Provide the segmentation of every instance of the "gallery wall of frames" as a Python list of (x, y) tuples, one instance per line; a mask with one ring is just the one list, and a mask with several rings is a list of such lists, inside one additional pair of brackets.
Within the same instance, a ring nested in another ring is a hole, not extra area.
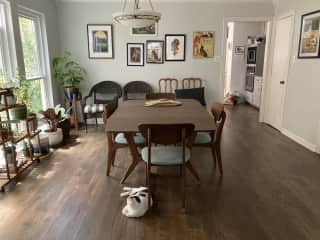
[[(126, 49), (127, 53), (127, 66), (138, 66), (142, 67), (146, 64), (163, 64), (166, 62), (173, 62), (186, 61), (186, 51), (193, 51), (193, 58), (197, 59), (214, 58), (214, 48), (215, 44), (214, 33), (213, 31), (197, 31), (193, 32), (193, 45), (189, 47), (186, 44), (187, 34), (165, 34), (163, 40), (156, 40), (151, 37), (158, 37), (158, 24), (155, 24), (148, 27), (140, 28), (132, 28), (128, 31), (130, 35), (138, 38), (141, 36), (146, 37), (150, 37), (150, 39), (143, 42), (134, 42), (127, 43)], [(87, 24), (88, 46), (88, 57), (91, 59), (110, 59), (114, 58), (113, 47), (114, 42), (113, 39), (113, 24)]]

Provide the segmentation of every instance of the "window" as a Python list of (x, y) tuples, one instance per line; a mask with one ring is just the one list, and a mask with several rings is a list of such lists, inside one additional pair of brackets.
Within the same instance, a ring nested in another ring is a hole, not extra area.
[(6, 1), (0, 0), (0, 86), (5, 88), (11, 80), (14, 74), (16, 66), (15, 49), (13, 37), (13, 32), (11, 19), (10, 14), (10, 4)]
[(31, 111), (37, 112), (41, 109), (45, 108), (52, 104), (51, 89), (51, 85), (49, 84), (50, 78), (49, 62), (48, 57), (47, 43), (46, 43), (44, 18), (42, 14), (26, 9), (22, 7), (19, 7), (19, 23), (23, 55), (25, 69), (25, 73), (26, 81), (31, 81), (30, 87), (31, 85), (32, 99), (32, 107)]

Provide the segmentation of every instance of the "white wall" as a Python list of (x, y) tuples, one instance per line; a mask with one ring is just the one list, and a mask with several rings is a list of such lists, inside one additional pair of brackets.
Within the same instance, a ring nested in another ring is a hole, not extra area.
[(234, 48), (237, 46), (248, 46), (248, 36), (265, 36), (264, 29), (264, 23), (260, 22), (234, 22), (233, 44), (232, 66), (231, 71), (230, 88), (231, 92), (237, 91), (245, 95), (245, 86), (246, 64), (246, 55), (234, 55)]
[[(114, 25), (114, 41), (115, 59), (111, 60), (89, 60), (88, 57), (86, 25), (89, 23), (112, 23), (112, 13), (121, 10), (122, 5), (115, 3), (58, 3), (58, 15), (60, 22), (60, 33), (62, 46), (62, 50), (66, 50), (71, 51), (75, 59), (79, 61), (88, 71), (88, 80), (82, 84), (82, 91), (85, 95), (94, 83), (104, 80), (112, 80), (120, 82), (123, 85), (127, 82), (134, 80), (141, 80), (149, 82), (156, 88), (159, 79), (163, 77), (175, 77), (179, 79), (189, 76), (198, 76), (202, 78), (206, 81), (206, 88), (207, 102), (214, 100), (221, 99), (223, 94), (220, 79), (221, 48), (223, 21), (223, 17), (240, 16), (264, 16), (268, 17), (273, 15), (273, 8), (271, 4), (244, 4), (198, 3), (155, 3), (155, 8), (162, 13), (162, 19), (159, 24), (159, 37), (131, 37), (127, 28), (118, 25)], [(165, 33), (180, 33), (187, 34), (187, 41), (186, 62), (168, 62), (162, 65), (156, 65), (148, 64), (144, 67), (126, 67), (126, 43), (131, 42), (144, 42), (148, 39), (164, 39)], [(209, 31), (215, 31), (216, 44), (215, 45), (215, 59), (196, 60), (192, 58), (192, 33), (199, 30)]]
[(314, 0), (303, 1), (299, 0), (280, 0), (276, 10), (277, 15), (280, 15), (291, 10), (294, 10), (296, 15), (293, 46), (291, 56), (291, 61), (288, 81), (287, 82), (287, 92), (285, 102), (284, 111), (283, 128), (290, 132), (297, 139), (302, 139), (311, 149), (316, 147), (318, 145), (319, 133), (320, 109), (319, 105), (320, 91), (320, 59), (297, 59), (299, 40), (301, 16), (306, 13), (320, 10), (320, 0)]

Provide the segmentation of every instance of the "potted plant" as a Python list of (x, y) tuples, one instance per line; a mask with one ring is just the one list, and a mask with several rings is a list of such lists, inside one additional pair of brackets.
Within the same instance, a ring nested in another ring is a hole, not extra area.
[(63, 140), (68, 138), (69, 136), (70, 128), (71, 128), (69, 120), (68, 120), (70, 115), (69, 110), (67, 111), (60, 105), (58, 105), (54, 108), (49, 108), (45, 111), (40, 111), (39, 113), (44, 116), (43, 117), (42, 119), (46, 121), (48, 124), (48, 129), (46, 130), (45, 131), (49, 139), (49, 145), (52, 146), (56, 146), (60, 144)]
[(70, 137), (71, 124), (69, 120), (71, 115), (70, 116), (70, 112), (71, 108), (68, 108), (67, 110), (59, 104), (55, 108), (55, 112), (59, 114), (60, 118), (58, 122), (57, 127), (62, 129), (63, 137), (64, 142), (66, 140)]
[(71, 59), (71, 53), (66, 51), (62, 57), (57, 57), (53, 59), (53, 66), (54, 76), (57, 81), (64, 87), (64, 94), (67, 99), (72, 99), (74, 95), (78, 96), (77, 95), (79, 92), (79, 88), (80, 82), (84, 80), (86, 75), (87, 74), (85, 69), (84, 68), (80, 66), (80, 64), (72, 60)]

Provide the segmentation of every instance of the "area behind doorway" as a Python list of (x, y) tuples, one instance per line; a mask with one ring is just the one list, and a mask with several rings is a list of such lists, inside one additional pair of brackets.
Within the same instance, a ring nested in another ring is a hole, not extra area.
[(264, 67), (266, 59), (266, 54), (268, 34), (268, 22), (233, 21), (229, 21), (227, 24), (226, 50), (225, 48), (226, 55), (225, 64), (224, 90), (225, 104), (238, 104), (247, 103), (256, 108), (256, 109), (260, 109), (262, 102), (263, 89), (266, 79), (264, 72)]

